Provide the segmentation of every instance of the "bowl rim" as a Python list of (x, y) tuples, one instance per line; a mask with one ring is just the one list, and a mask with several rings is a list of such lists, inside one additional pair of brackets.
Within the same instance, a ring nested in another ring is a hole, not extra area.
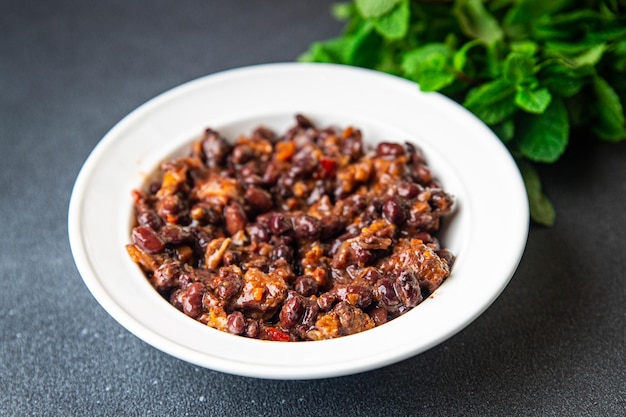
[[(391, 364), (425, 351), (451, 337), (478, 317), (498, 297), (514, 274), (525, 248), (529, 225), (529, 209), (523, 181), (511, 154), (493, 132), (466, 109), (438, 93), (422, 93), (413, 82), (372, 70), (333, 64), (301, 63), (272, 63), (227, 70), (190, 81), (167, 91), (141, 105), (118, 122), (95, 146), (78, 174), (72, 191), (68, 212), (68, 234), (75, 263), (86, 286), (102, 307), (120, 324), (145, 342), (175, 357), (197, 365), (232, 374), (271, 379), (313, 379), (358, 373)], [(129, 260), (123, 247), (108, 247), (129, 239), (131, 209), (129, 192), (122, 202), (101, 202), (102, 196), (123, 196), (122, 192), (137, 187), (159, 161), (211, 125), (233, 132), (264, 120), (276, 120), (278, 125), (296, 113), (311, 114), (317, 120), (339, 123), (365, 124), (372, 132), (410, 132), (411, 139), (423, 148), (436, 176), (446, 175), (464, 200), (458, 200), (462, 240), (458, 245), (459, 253), (450, 278), (430, 298), (444, 301), (427, 300), (410, 312), (384, 325), (362, 333), (326, 341), (288, 343), (261, 341), (228, 334), (207, 327), (177, 311), (152, 288), (135, 265)], [(480, 253), (498, 258), (492, 270), (480, 272), (485, 291), (477, 297), (464, 299), (462, 293), (472, 287), (458, 277), (465, 273), (479, 273), (476, 256)], [(444, 136), (448, 131), (464, 134), (471, 144), (454, 142), (467, 156), (478, 157), (475, 148), (492, 159), (474, 165), (457, 155), (449, 162), (452, 139)], [(260, 96), (273, 91), (276, 97), (266, 97), (262, 111), (250, 104), (236, 105), (250, 93)], [(392, 99), (403, 107), (391, 110), (376, 102), (362, 103), (371, 99)], [(137, 142), (153, 136), (158, 149), (144, 150)], [(326, 102), (325, 95), (341, 97), (352, 94), (344, 105)], [(208, 98), (222, 100), (223, 107), (207, 102), (208, 110), (194, 107)], [(115, 223), (108, 225), (101, 218), (105, 209), (114, 214)], [(291, 91), (297, 88), (310, 99), (291, 97)], [(142, 149), (143, 155), (127, 155), (127, 147)], [(420, 335), (397, 335), (408, 330), (419, 329)], [(442, 314), (441, 305), (447, 303), (455, 308)], [(153, 309), (159, 318), (148, 317), (144, 309)], [(119, 281), (119, 273), (130, 273), (128, 281)], [(126, 292), (140, 296), (138, 301), (120, 293)], [(437, 317), (428, 323), (418, 320), (424, 317)], [(115, 184), (107, 183), (107, 175), (116, 180)], [(100, 236), (106, 236), (109, 242), (100, 242)], [(415, 128), (413, 118), (421, 125)], [(109, 274), (116, 274), (111, 283)], [(411, 110), (421, 112), (414, 116)]]

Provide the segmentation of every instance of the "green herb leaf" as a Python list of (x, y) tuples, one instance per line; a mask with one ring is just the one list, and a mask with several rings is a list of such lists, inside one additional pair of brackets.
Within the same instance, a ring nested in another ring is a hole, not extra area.
[(539, 49), (539, 45), (535, 42), (528, 40), (522, 40), (520, 41), (514, 41), (510, 43), (511, 51), (515, 52), (531, 57), (535, 55)]
[(379, 34), (388, 40), (395, 40), (403, 38), (407, 33), (409, 28), (410, 12), (410, 7), (409, 0), (402, 0), (391, 12), (382, 16), (376, 18), (372, 21), (375, 28)]
[(350, 3), (337, 3), (331, 6), (331, 13), (335, 19), (343, 21), (350, 19), (354, 17), (355, 9), (354, 5)]
[(511, 119), (507, 119), (491, 127), (495, 134), (505, 143), (509, 143), (514, 137), (515, 131), (515, 122)]
[(516, 110), (516, 106), (514, 100), (515, 86), (505, 79), (497, 79), (489, 83), (484, 84), (469, 91), (466, 99), (463, 104), (467, 109), (471, 111), (485, 123), (491, 125), (499, 123), (514, 114)]
[(596, 112), (596, 122), (593, 126), (593, 130), (601, 138), (605, 140), (616, 141), (626, 139), (626, 126), (624, 112), (622, 104), (618, 95), (615, 91), (605, 80), (600, 77), (595, 77), (593, 85), (595, 94), (599, 103), (595, 106)]
[(341, 63), (363, 67), (374, 66), (378, 61), (380, 54), (381, 39), (376, 33), (372, 25), (368, 22), (362, 22), (353, 34), (338, 40), (338, 42), (332, 42), (326, 45), (328, 50), (333, 56), (337, 56)]
[(491, 44), (503, 38), (503, 33), (498, 22), (489, 12), (485, 7), (482, 0), (456, 0), (453, 9), (453, 14), (456, 16), (459, 26), (464, 33), (471, 38), (480, 40), (487, 44)]
[(453, 66), (456, 71), (463, 72), (465, 68), (468, 58), (468, 54), (472, 48), (476, 47), (481, 45), (480, 41), (474, 40), (469, 42), (468, 42), (462, 47), (454, 53), (453, 58)]
[(299, 61), (310, 62), (319, 62), (338, 63), (366, 67), (370, 67), (374, 66), (379, 62), (381, 54), (380, 49), (382, 40), (375, 31), (371, 23), (367, 22), (362, 22), (353, 34), (348, 35), (323, 42), (317, 42), (312, 45), (308, 53), (299, 57)]
[(483, 84), (470, 90), (463, 104), (464, 106), (469, 108), (484, 104), (492, 104), (512, 95), (515, 91), (515, 86), (505, 79), (496, 79), (496, 80)]
[[(365, 67), (397, 75), (417, 82), (423, 91), (439, 91), (463, 105), (492, 128), (519, 162), (555, 163), (567, 148), (571, 128), (584, 129), (599, 139), (614, 141), (626, 139), (625, 109), (626, 101), (626, 19), (623, 0), (363, 0), (350, 0), (332, 8), (336, 18), (345, 21), (344, 33), (338, 38), (312, 44), (300, 60), (331, 62)], [(531, 212), (544, 224), (551, 223), (554, 211), (535, 180), (530, 181)]]
[(472, 107), (471, 111), (485, 123), (489, 125), (493, 125), (501, 122), (507, 118), (512, 116), (517, 110), (512, 95), (498, 102)]
[(562, 97), (570, 97), (578, 94), (594, 73), (593, 67), (588, 66), (575, 68), (561, 63), (557, 63), (548, 65), (539, 72), (538, 76), (542, 78), (544, 85), (552, 92)]
[(543, 0), (527, 0), (525, 1), (514, 1), (512, 6), (504, 16), (502, 20), (506, 26), (511, 27), (522, 25), (528, 25), (544, 16), (548, 16), (554, 13), (570, 3), (570, 0), (553, 0), (549, 1)]
[(597, 64), (601, 59), (604, 53), (607, 48), (607, 44), (600, 44), (590, 48), (576, 57), (574, 60), (575, 67), (588, 66), (586, 65), (592, 66)]
[(418, 83), (422, 91), (437, 91), (444, 87), (449, 85), (454, 82), (455, 76), (450, 67), (450, 61), (452, 53), (447, 45), (442, 43), (433, 43), (406, 53), (403, 58), (402, 64), (402, 68), (406, 75)]
[(506, 80), (514, 84), (519, 85), (531, 79), (531, 77), (534, 81), (534, 74), (535, 60), (531, 57), (525, 54), (517, 52), (512, 52), (507, 57), (504, 63), (504, 68), (503, 75)]
[(344, 55), (345, 41), (346, 40), (338, 38), (339, 39), (334, 39), (323, 42), (316, 42), (311, 45), (308, 51), (307, 51), (298, 57), (298, 61), (303, 62), (312, 62), (335, 63), (345, 63)]
[(519, 127), (519, 149), (523, 155), (531, 161), (551, 163), (557, 160), (565, 150), (568, 143), (569, 131), (569, 123), (567, 110), (561, 99), (554, 99), (542, 115), (530, 115), (524, 119)]
[(390, 12), (396, 5), (403, 0), (355, 0), (356, 6), (362, 15), (367, 18), (379, 17), (384, 15)]
[(532, 165), (524, 161), (518, 160), (518, 165), (524, 181), (528, 197), (530, 214), (532, 220), (541, 225), (547, 226), (551, 226), (554, 224), (556, 216), (555, 210), (552, 204), (543, 192), (539, 175)]
[(552, 96), (546, 87), (535, 90), (524, 88), (519, 90), (518, 90), (515, 96), (515, 104), (521, 109), (529, 113), (540, 114), (546, 110), (552, 99)]

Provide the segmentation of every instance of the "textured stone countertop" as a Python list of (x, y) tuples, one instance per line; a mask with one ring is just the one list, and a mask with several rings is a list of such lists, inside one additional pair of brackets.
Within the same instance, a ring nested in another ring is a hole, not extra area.
[(245, 416), (259, 415), (330, 416), (617, 416), (626, 414), (626, 216), (626, 144), (609, 144), (583, 140), (570, 149), (559, 165), (540, 169), (558, 213), (556, 225), (549, 229), (531, 225), (527, 247), (517, 272), (498, 300), (470, 326), (443, 343), (411, 359), (359, 375), (312, 381), (272, 381), (233, 376), (185, 363), (146, 344), (115, 322), (87, 291), (74, 264), (68, 243), (67, 222), (68, 201), (79, 169), (98, 141), (116, 122), (143, 102), (185, 81), (227, 69), (263, 63), (293, 61), (313, 41), (337, 36), (343, 27), (330, 16), (329, 7), (335, 1), (155, 1), (3, 0), (0, 15), (0, 214), (0, 409), (0, 416)]

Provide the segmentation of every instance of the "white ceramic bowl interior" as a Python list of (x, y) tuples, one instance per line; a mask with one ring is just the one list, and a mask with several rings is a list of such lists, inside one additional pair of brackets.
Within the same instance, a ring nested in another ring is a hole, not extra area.
[[(525, 248), (529, 219), (525, 189), (518, 170), (508, 151), (486, 126), (460, 106), (439, 94), (423, 94), (414, 83), (378, 72), (346, 66), (286, 63), (255, 66), (215, 74), (184, 84), (149, 101), (120, 121), (99, 143), (84, 164), (73, 188), (68, 217), (70, 243), (77, 267), (88, 289), (108, 313), (132, 333), (160, 350), (197, 365), (233, 374), (274, 379), (310, 379), (352, 374), (394, 363), (431, 348), (464, 328), (492, 303), (512, 277)], [(167, 157), (180, 151), (210, 126), (233, 140), (261, 124), (282, 132), (294, 123), (294, 114), (303, 113), (319, 126), (354, 126), (363, 130), (365, 142), (374, 143), (382, 140), (409, 141), (422, 148), (436, 177), (456, 200), (456, 211), (445, 223), (441, 241), (458, 256), (451, 275), (433, 295), (405, 315), (372, 330), (334, 340), (292, 343), (261, 341), (228, 334), (200, 324), (175, 309), (152, 288), (136, 264), (129, 259), (124, 247), (129, 241), (133, 210), (131, 191), (144, 185), (147, 176)]]

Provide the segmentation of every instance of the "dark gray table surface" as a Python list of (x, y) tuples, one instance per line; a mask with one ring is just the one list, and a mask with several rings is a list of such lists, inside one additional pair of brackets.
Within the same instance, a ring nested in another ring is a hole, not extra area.
[(148, 99), (183, 82), (217, 71), (254, 64), (294, 60), (312, 41), (337, 36), (343, 27), (328, 13), (331, 1), (87, 1), (1, 0), (0, 5), (0, 215), (0, 416), (55, 415), (219, 416), (252, 415), (400, 416), (421, 415), (617, 416), (626, 414), (626, 144), (610, 144), (578, 139), (559, 164), (540, 169), (547, 189), (559, 213), (553, 228), (532, 227), (520, 267), (499, 299), (475, 322), (449, 340), (420, 355), (376, 371), (334, 379), (305, 381), (270, 381), (228, 375), (191, 365), (156, 350), (122, 328), (100, 307), (84, 285), (74, 265), (68, 242), (66, 220), (70, 193), (80, 167), (101, 137), (122, 117)]

